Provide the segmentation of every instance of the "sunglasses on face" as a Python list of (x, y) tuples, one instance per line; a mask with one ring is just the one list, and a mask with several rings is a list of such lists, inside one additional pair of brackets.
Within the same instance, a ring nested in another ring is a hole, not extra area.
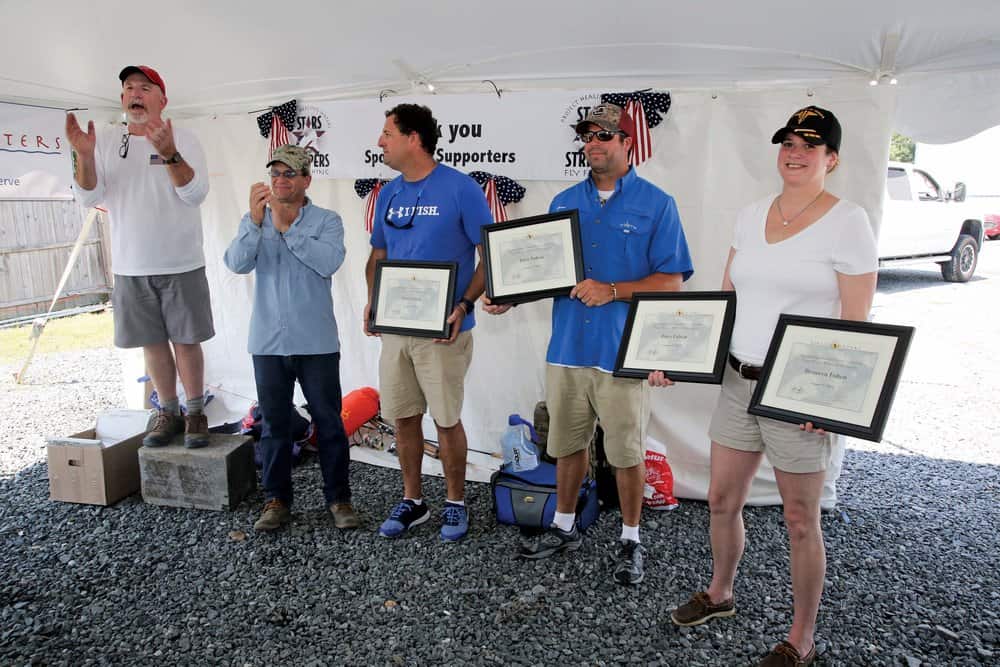
[(577, 140), (585, 144), (589, 143), (596, 137), (601, 142), (606, 142), (611, 141), (614, 137), (624, 133), (604, 130), (598, 131), (590, 131), (577, 134)]
[[(397, 191), (391, 196), (387, 205), (386, 212), (384, 219), (385, 224), (393, 228), (403, 230), (412, 228), (415, 215), (419, 206), (419, 202), (422, 191), (418, 193), (408, 220), (405, 224), (400, 225), (393, 222), (390, 218), (393, 212), (392, 204), (399, 191)], [(402, 214), (402, 207), (400, 207), (400, 217)]]
[(272, 179), (276, 179), (280, 177), (283, 177), (287, 179), (293, 179), (300, 174), (299, 172), (291, 169), (280, 171), (271, 169), (269, 173)]

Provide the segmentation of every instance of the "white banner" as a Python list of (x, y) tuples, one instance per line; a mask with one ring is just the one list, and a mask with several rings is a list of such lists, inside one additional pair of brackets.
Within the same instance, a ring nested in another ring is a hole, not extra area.
[(573, 128), (600, 99), (601, 92), (562, 91), (505, 93), (499, 98), (494, 94), (434, 95), (388, 98), (380, 102), (376, 100), (333, 101), (300, 106), (293, 133), (298, 144), (315, 149), (313, 176), (320, 178), (347, 179), (370, 178), (394, 178), (398, 173), (384, 165), (377, 143), (385, 120), (384, 112), (405, 101), (429, 106), (439, 124), (440, 135), (435, 152), (435, 159), (465, 172), (482, 171), (519, 180), (578, 181), (585, 176), (588, 169)]
[(64, 136), (65, 114), (62, 110), (41, 108), (0, 102), (0, 199), (72, 199), (70, 149)]

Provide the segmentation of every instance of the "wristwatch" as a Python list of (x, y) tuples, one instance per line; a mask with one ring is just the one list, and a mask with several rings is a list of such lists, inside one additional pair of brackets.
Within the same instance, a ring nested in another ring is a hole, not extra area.
[(463, 297), (459, 302), (463, 307), (467, 315), (473, 311), (475, 307), (474, 302), (468, 299)]
[(180, 153), (175, 151), (175, 153), (169, 158), (165, 160), (165, 164), (180, 164), (183, 160), (183, 159)]

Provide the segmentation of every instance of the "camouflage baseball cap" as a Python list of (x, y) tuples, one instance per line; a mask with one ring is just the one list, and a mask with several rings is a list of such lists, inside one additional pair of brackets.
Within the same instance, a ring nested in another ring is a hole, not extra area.
[(622, 107), (609, 103), (602, 103), (590, 109), (585, 119), (576, 124), (574, 129), (579, 134), (587, 124), (594, 124), (605, 130), (616, 132), (622, 132), (634, 139), (635, 128), (633, 119)]
[(297, 145), (286, 144), (275, 149), (266, 167), (269, 167), (276, 162), (281, 162), (298, 171), (306, 175), (310, 175), (312, 160), (312, 154), (306, 149)]

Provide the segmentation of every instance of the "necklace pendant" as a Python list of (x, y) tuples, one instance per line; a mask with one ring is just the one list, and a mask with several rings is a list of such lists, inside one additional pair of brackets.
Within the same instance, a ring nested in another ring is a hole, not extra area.
[(783, 227), (787, 227), (790, 223), (790, 221), (786, 220), (782, 220), (782, 223)]

